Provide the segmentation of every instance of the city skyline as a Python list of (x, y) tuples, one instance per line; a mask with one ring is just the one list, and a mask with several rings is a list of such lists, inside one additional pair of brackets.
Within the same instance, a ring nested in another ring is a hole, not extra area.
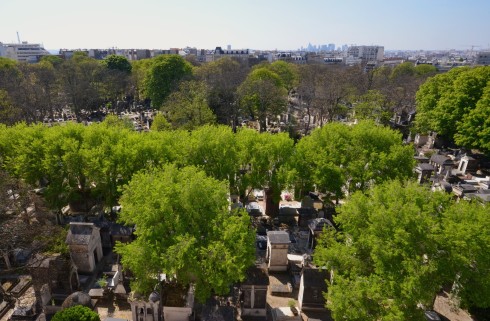
[(368, 2), (349, 0), (342, 1), (312, 0), (304, 2), (271, 0), (263, 2), (257, 0), (239, 1), (210, 0), (206, 2), (193, 0), (182, 2), (162, 0), (143, 0), (136, 2), (121, 0), (71, 2), (52, 0), (42, 2), (31, 0), (22, 1), (2, 0), (0, 7), (3, 13), (0, 23), (0, 43), (17, 42), (17, 31), (21, 41), (43, 44), (46, 49), (107, 48), (146, 48), (150, 49), (193, 46), (199, 48), (212, 49), (218, 46), (225, 48), (229, 45), (234, 49), (262, 49), (295, 50), (309, 43), (319, 45), (334, 43), (337, 47), (347, 44), (384, 46), (386, 50), (413, 50), (484, 49), (490, 47), (490, 40), (486, 31), (490, 30), (490, 20), (485, 17), (490, 10), (490, 3), (483, 0), (469, 0), (463, 4), (453, 1), (432, 0), (396, 1), (375, 0)]

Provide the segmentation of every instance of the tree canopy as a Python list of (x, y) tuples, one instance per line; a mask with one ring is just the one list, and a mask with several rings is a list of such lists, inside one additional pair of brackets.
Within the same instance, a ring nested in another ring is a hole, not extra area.
[(286, 110), (287, 104), (287, 91), (281, 78), (274, 72), (265, 67), (254, 69), (240, 86), (238, 90), (241, 101), (240, 102), (243, 111), (254, 119), (258, 120), (260, 124), (260, 131), (266, 131), (266, 118), (272, 119)]
[(209, 107), (207, 96), (207, 88), (203, 82), (191, 81), (185, 81), (180, 84), (178, 91), (171, 93), (167, 100), (161, 108), (167, 116), (167, 118), (174, 128), (180, 128), (190, 130), (206, 124), (213, 124), (217, 118)]
[[(420, 132), (434, 131), (450, 140), (467, 147), (478, 148), (488, 152), (486, 142), (480, 138), (482, 134), (484, 138), (489, 127), (485, 119), (478, 120), (480, 112), (484, 111), (486, 105), (485, 90), (490, 80), (490, 66), (454, 69), (444, 74), (440, 74), (428, 79), (419, 89), (416, 96), (417, 108), (416, 127)], [(473, 127), (478, 125), (482, 127)]]
[(127, 58), (119, 55), (108, 55), (108, 56), (104, 58), (103, 63), (107, 68), (111, 70), (115, 70), (127, 73), (130, 73), (132, 69), (132, 65), (130, 63)]
[(463, 307), (473, 306), (490, 307), (490, 297), (488, 287), (490, 272), (489, 248), (490, 240), (490, 219), (488, 208), (480, 204), (463, 201), (455, 204), (447, 193), (433, 192), (413, 182), (390, 181), (374, 187), (366, 193), (357, 192), (341, 207), (336, 219), (340, 226), (340, 232), (331, 230), (324, 233), (315, 251), (315, 263), (333, 270), (333, 278), (328, 290), (327, 301), (335, 319), (362, 320), (421, 320), (424, 311), (417, 305), (421, 304), (430, 310), (435, 296), (442, 287), (452, 289), (452, 294), (459, 298)]
[(351, 126), (339, 123), (329, 123), (323, 127), (315, 130), (310, 135), (303, 138), (299, 141), (291, 158), (288, 167), (290, 168), (289, 181), (300, 194), (312, 190), (315, 186), (319, 191), (333, 193), (337, 198), (343, 196), (343, 191), (352, 192), (358, 190), (365, 190), (375, 183), (379, 183), (391, 179), (405, 179), (411, 177), (414, 164), (412, 148), (408, 146), (403, 146), (400, 133), (369, 121), (363, 121), (358, 124)]
[(153, 106), (157, 107), (157, 108), (161, 106), (172, 91), (176, 89), (183, 78), (192, 74), (192, 66), (179, 55), (161, 55), (151, 60), (148, 70), (146, 74), (144, 83), (146, 95), (151, 99)]
[(249, 224), (249, 218), (246, 212), (229, 212), (228, 207), (228, 187), (226, 181), (219, 181), (208, 176), (202, 171), (194, 167), (178, 168), (174, 165), (166, 165), (161, 168), (155, 168), (135, 174), (124, 190), (120, 201), (123, 209), (120, 218), (123, 223), (136, 225), (136, 240), (129, 244), (117, 244), (116, 251), (122, 255), (122, 263), (129, 268), (135, 275), (134, 289), (143, 292), (151, 291), (158, 282), (159, 274), (164, 273), (168, 276), (176, 276), (178, 282), (185, 285), (194, 282), (196, 297), (201, 301), (207, 299), (213, 290), (217, 294), (227, 293), (232, 282), (243, 280), (247, 268), (254, 262), (255, 254), (254, 245), (255, 233)]

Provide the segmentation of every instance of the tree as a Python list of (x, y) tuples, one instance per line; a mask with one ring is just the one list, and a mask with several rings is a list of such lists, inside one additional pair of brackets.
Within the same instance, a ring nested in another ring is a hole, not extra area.
[(457, 144), (468, 147), (480, 149), (490, 154), (490, 117), (489, 119), (490, 111), (490, 82), (485, 88), (483, 94), (476, 104), (475, 108), (464, 116), (458, 128), (458, 133), (455, 134), (455, 140)]
[(64, 309), (58, 312), (53, 316), (52, 321), (100, 321), (100, 318), (98, 314), (87, 307), (78, 305), (72, 307)]
[[(28, 251), (33, 255), (39, 252), (54, 251), (52, 250), (63, 252), (63, 247), (66, 236), (66, 232), (61, 227), (53, 225), (54, 216), (50, 215), (42, 198), (32, 192), (32, 187), (21, 180), (12, 176), (4, 170), (0, 170), (0, 257), (6, 262), (6, 268), (2, 272), (11, 273), (15, 269), (23, 268), (24, 266), (14, 266), (10, 259), (17, 251), (22, 250)], [(60, 244), (59, 240), (61, 236), (62, 240)]]
[(390, 108), (389, 103), (384, 95), (380, 92), (376, 90), (369, 90), (367, 93), (359, 97), (355, 106), (354, 105), (355, 117), (360, 120), (365, 120), (367, 119), (375, 121), (380, 124), (387, 125), (392, 115)]
[(66, 104), (70, 105), (79, 120), (82, 115), (82, 110), (91, 110), (99, 107), (101, 102), (102, 82), (102, 65), (94, 59), (88, 57), (82, 53), (77, 53), (70, 59), (64, 61), (60, 68), (60, 80)]
[(144, 80), (145, 92), (148, 98), (150, 98), (153, 106), (157, 108), (161, 106), (172, 91), (178, 88), (180, 81), (192, 74), (192, 66), (179, 55), (162, 55), (152, 59)]
[(290, 93), (297, 85), (299, 76), (298, 73), (297, 65), (280, 60), (277, 60), (268, 66), (268, 68), (279, 76), (285, 89)]
[(229, 57), (225, 57), (218, 60), (204, 64), (196, 69), (196, 78), (206, 83), (208, 91), (208, 104), (215, 114), (217, 118), (218, 123), (227, 125), (231, 124), (235, 132), (238, 124), (239, 108), (237, 93), (237, 89), (246, 77), (249, 69), (242, 61), (233, 59)]
[(336, 219), (340, 226), (340, 231), (328, 230), (317, 245), (314, 256), (316, 264), (332, 270), (334, 277), (328, 289), (327, 301), (335, 319), (362, 320), (422, 320), (423, 310), (419, 308), (419, 303), (430, 310), (436, 295), (442, 287), (449, 288), (454, 284), (453, 295), (459, 297), (463, 305), (489, 306), (488, 280), (490, 262), (488, 252), (490, 230), (488, 208), (476, 203), (469, 203), (465, 201), (455, 204), (446, 193), (430, 192), (426, 187), (418, 185), (414, 182), (402, 183), (398, 181), (391, 181), (374, 187), (365, 194), (357, 192), (341, 207)]
[(21, 119), (22, 111), (14, 106), (10, 97), (7, 91), (0, 89), (0, 123), (11, 125), (20, 120)]
[(126, 57), (115, 55), (109, 55), (102, 61), (102, 65), (106, 68), (102, 71), (103, 83), (103, 93), (107, 99), (111, 101), (112, 106), (117, 107), (118, 101), (122, 101), (124, 95), (128, 93), (128, 89), (130, 82), (130, 75), (132, 70), (132, 66)]
[[(456, 68), (444, 74), (440, 74), (428, 79), (420, 88), (416, 95), (417, 105), (417, 110), (416, 127), (420, 132), (435, 131), (440, 135), (445, 137), (453, 142), (456, 134), (459, 134), (462, 127), (466, 127), (465, 121), (465, 117), (471, 113), (476, 107), (479, 101), (482, 97), (490, 79), (490, 68), (486, 66), (482, 67), (468, 68)], [(475, 142), (475, 138), (469, 138), (469, 141), (463, 140), (466, 143), (471, 141)], [(461, 139), (461, 133), (458, 137)]]
[(151, 125), (151, 130), (154, 131), (160, 131), (169, 130), (171, 127), (170, 123), (167, 120), (164, 115), (163, 115), (159, 113), (153, 117), (153, 121)]
[(246, 191), (254, 188), (265, 189), (270, 205), (266, 205), (266, 215), (276, 215), (279, 210), (280, 193), (285, 185), (284, 176), (282, 175), (283, 167), (287, 162), (293, 152), (294, 146), (294, 141), (285, 133), (274, 134), (266, 133), (259, 133), (254, 130), (243, 128), (236, 133), (236, 141), (238, 152), (238, 161), (242, 174), (240, 175), (236, 186), (238, 194), (244, 199)]
[(219, 180), (226, 180), (230, 182), (230, 186), (234, 186), (235, 176), (239, 169), (238, 156), (238, 152), (236, 144), (236, 136), (229, 126), (214, 126), (206, 125), (191, 131), (187, 139), (182, 145), (182, 149), (184, 153), (183, 160), (184, 165), (193, 165), (201, 168), (205, 171), (207, 175)]
[(105, 67), (111, 70), (116, 70), (127, 74), (131, 73), (132, 67), (132, 66), (126, 57), (118, 55), (110, 55), (106, 56), (102, 62)]
[(248, 215), (243, 212), (228, 212), (228, 188), (226, 183), (209, 177), (202, 171), (194, 167), (178, 168), (174, 165), (166, 165), (159, 169), (155, 168), (136, 173), (129, 184), (125, 186), (120, 201), (123, 209), (120, 216), (122, 222), (136, 225), (136, 240), (129, 244), (116, 244), (116, 251), (121, 254), (123, 264), (131, 270), (136, 277), (131, 287), (140, 292), (150, 292), (158, 282), (161, 273), (171, 276), (175, 275), (178, 282), (183, 285), (194, 283), (196, 296), (201, 301), (207, 300), (212, 291), (217, 294), (228, 293), (231, 282), (243, 280), (246, 270), (254, 261), (255, 253), (254, 248), (255, 232), (249, 225)]
[(184, 81), (179, 85), (179, 90), (170, 94), (165, 103), (161, 108), (165, 113), (167, 118), (174, 128), (180, 128), (190, 130), (206, 124), (211, 124), (215, 122), (216, 118), (212, 111), (209, 107), (207, 101), (207, 92), (205, 84), (203, 82), (191, 81)]
[(339, 123), (330, 123), (313, 131), (311, 135), (300, 140), (290, 160), (288, 167), (292, 172), (289, 182), (295, 186), (295, 190), (307, 192), (315, 186), (319, 191), (332, 193), (337, 198), (342, 197), (343, 191), (352, 192), (358, 190), (365, 190), (374, 184), (393, 179), (406, 179), (411, 177), (414, 164), (412, 147), (408, 146), (402, 146), (401, 134), (386, 127), (380, 126), (368, 121), (363, 121), (356, 125), (350, 126)]
[(266, 120), (267, 118), (271, 119), (286, 111), (287, 103), (287, 91), (284, 89), (282, 80), (278, 75), (264, 67), (255, 69), (251, 72), (240, 86), (238, 90), (240, 98), (240, 103), (245, 113), (258, 120), (260, 124), (260, 132), (265, 131), (267, 127)]

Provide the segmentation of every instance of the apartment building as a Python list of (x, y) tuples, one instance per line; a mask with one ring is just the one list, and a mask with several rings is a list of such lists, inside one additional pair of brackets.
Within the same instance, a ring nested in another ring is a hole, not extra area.
[(31, 44), (25, 41), (21, 43), (12, 43), (6, 44), (0, 43), (0, 56), (12, 59), (20, 62), (24, 62), (31, 63), (37, 62), (44, 56), (51, 54), (46, 50), (39, 44)]

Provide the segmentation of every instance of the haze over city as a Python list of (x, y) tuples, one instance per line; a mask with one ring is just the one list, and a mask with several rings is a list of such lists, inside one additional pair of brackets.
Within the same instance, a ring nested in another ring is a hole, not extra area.
[(190, 46), (200, 48), (211, 48), (230, 45), (235, 48), (294, 50), (309, 44), (335, 43), (337, 47), (344, 44), (381, 45), (387, 50), (414, 50), (481, 49), (489, 47), (488, 31), (490, 27), (490, 2), (482, 0), (471, 0), (463, 2), (435, 0), (391, 1), (382, 0), (364, 1), (347, 0), (343, 1), (319, 0), (300, 1), (282, 0), (259, 1), (255, 0), (239, 1), (212, 0), (208, 1), (189, 0), (185, 1), (151, 0), (133, 1), (124, 0), (48, 1), (28, 0), (24, 1), (2, 0), (0, 7), (2, 18), (0, 22), (0, 41), (5, 43), (18, 41), (16, 32), (20, 32), (20, 40), (44, 44), (45, 49), (74, 48), (165, 48)]

